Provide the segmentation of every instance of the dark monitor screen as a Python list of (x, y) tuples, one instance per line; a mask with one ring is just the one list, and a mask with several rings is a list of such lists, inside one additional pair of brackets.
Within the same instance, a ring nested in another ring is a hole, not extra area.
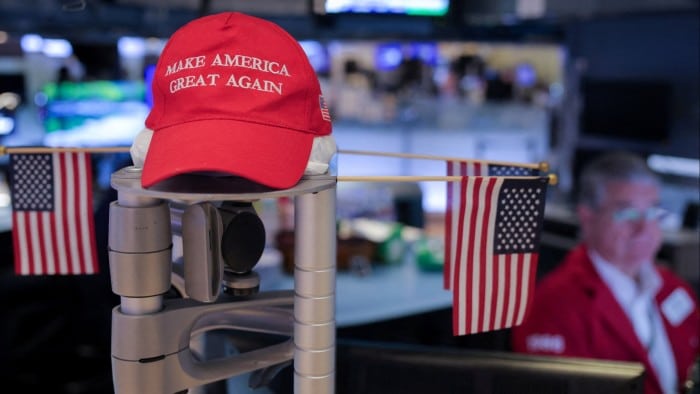
[(19, 95), (22, 100), (26, 100), (25, 87), (25, 78), (23, 74), (0, 74), (0, 94), (10, 92)]
[(0, 74), (0, 137), (13, 133), (16, 129), (16, 115), (17, 107), (22, 104), (26, 100), (25, 87), (25, 79), (23, 74)]
[(480, 351), (452, 348), (439, 348), (421, 345), (342, 340), (337, 346), (338, 369), (337, 376), (338, 394), (349, 393), (379, 394), (394, 393), (439, 393), (538, 394), (621, 394), (642, 393), (645, 373), (642, 364), (637, 363), (526, 355), (507, 352)]
[(579, 122), (581, 136), (610, 137), (614, 139), (663, 142), (669, 140), (671, 115), (670, 117), (671, 87), (667, 82), (640, 80), (611, 80), (586, 78), (581, 81), (580, 89), (582, 100), (582, 105)]
[(78, 58), (85, 69), (85, 77), (88, 79), (121, 79), (123, 76), (120, 67), (120, 62), (118, 46), (116, 42), (92, 42), (72, 41), (71, 45), (73, 49), (73, 54)]

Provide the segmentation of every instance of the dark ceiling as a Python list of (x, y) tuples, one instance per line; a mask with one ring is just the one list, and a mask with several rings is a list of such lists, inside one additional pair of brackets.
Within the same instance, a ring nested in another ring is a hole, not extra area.
[(293, 0), (289, 1), (271, 0), (240, 1), (230, 0), (225, 1), (197, 0), (35, 0), (1, 0), (0, 5), (0, 30), (5, 30), (15, 34), (36, 33), (48, 36), (59, 36), (79, 40), (111, 40), (116, 37), (128, 35), (166, 37), (183, 24), (202, 15), (229, 10), (236, 10), (258, 15), (292, 20), (299, 19), (306, 19), (307, 13), (306, 0)]
[(514, 0), (451, 0), (449, 15), (438, 18), (386, 16), (322, 16), (313, 13), (314, 5), (324, 0), (1, 0), (0, 5), (0, 29), (15, 35), (30, 33), (67, 38), (73, 41), (113, 41), (120, 36), (168, 37), (180, 26), (200, 16), (225, 11), (239, 11), (263, 17), (279, 24), (298, 39), (351, 38), (410, 38), (449, 39), (460, 38), (473, 39), (516, 40), (520, 39), (555, 40), (561, 38), (561, 27), (574, 16), (578, 18), (594, 16), (599, 10), (603, 13), (648, 12), (697, 12), (699, 0), (647, 0), (643, 2), (628, 0), (615, 0), (576, 2), (568, 0), (547, 0), (546, 18), (527, 20), (514, 19), (518, 2)]

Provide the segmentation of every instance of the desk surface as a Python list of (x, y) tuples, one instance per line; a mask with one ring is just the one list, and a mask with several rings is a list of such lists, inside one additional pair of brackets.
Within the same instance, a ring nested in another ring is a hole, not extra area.
[[(452, 293), (444, 289), (442, 272), (422, 271), (412, 260), (408, 259), (403, 264), (391, 266), (375, 265), (370, 273), (364, 276), (347, 271), (339, 271), (336, 275), (336, 323), (338, 327), (343, 327), (363, 324), (407, 316), (450, 307), (452, 303)], [(294, 283), (293, 275), (284, 273), (279, 266), (265, 266), (258, 270), (261, 278), (261, 291), (283, 289), (293, 289)]]

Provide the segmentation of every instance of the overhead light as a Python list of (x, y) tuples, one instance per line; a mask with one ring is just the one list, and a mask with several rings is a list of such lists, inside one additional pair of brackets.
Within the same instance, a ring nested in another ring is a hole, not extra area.
[(21, 37), (20, 43), (22, 50), (26, 53), (30, 53), (41, 52), (43, 45), (43, 38), (36, 34), (26, 34)]
[(125, 58), (138, 58), (143, 57), (146, 51), (146, 44), (144, 39), (139, 37), (120, 37), (117, 44), (119, 55)]
[(10, 205), (11, 201), (10, 196), (8, 192), (3, 190), (0, 190), (0, 207), (7, 207)]
[(696, 178), (700, 176), (700, 160), (696, 159), (677, 157), (653, 154), (648, 157), (647, 162), (651, 169), (658, 172), (671, 175), (692, 177)]
[(165, 40), (160, 38), (153, 37), (149, 37), (144, 40), (144, 44), (146, 52), (150, 54), (154, 54), (159, 55), (162, 51), (165, 44)]
[(73, 52), (72, 46), (68, 40), (62, 39), (44, 39), (43, 42), (42, 51), (46, 56), (56, 58), (65, 58), (70, 56)]
[(73, 48), (69, 41), (62, 39), (56, 39), (44, 38), (36, 34), (26, 34), (21, 37), (20, 41), (20, 45), (24, 53), (42, 53), (48, 57), (59, 58), (66, 58), (73, 54)]
[(0, 135), (5, 135), (9, 134), (14, 130), (15, 126), (15, 122), (13, 118), (11, 117), (4, 116), (0, 114)]

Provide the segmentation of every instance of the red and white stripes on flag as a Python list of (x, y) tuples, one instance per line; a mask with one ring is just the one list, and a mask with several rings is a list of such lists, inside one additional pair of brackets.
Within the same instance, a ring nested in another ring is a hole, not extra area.
[(547, 178), (496, 177), (466, 176), (459, 183), (460, 203), (459, 207), (453, 283), (453, 335), (464, 335), (506, 328), (521, 324), (531, 299), (536, 273), (540, 235), (543, 221)]
[[(444, 240), (444, 289), (451, 289), (453, 281), (455, 262), (457, 258), (455, 251), (457, 244), (456, 233), (460, 222), (458, 217), (460, 204), (463, 202), (459, 190), (460, 187), (459, 182), (447, 182), (446, 199), (447, 201), (446, 206)], [(510, 177), (523, 176), (540, 176), (540, 170), (521, 166), (492, 164), (478, 161), (465, 161), (447, 161), (447, 176), (506, 176)]]
[(13, 217), (13, 240), (16, 274), (25, 275), (45, 275), (92, 274), (97, 273), (98, 269), (94, 231), (92, 191), (92, 173), (89, 153), (60, 152), (44, 154), (10, 154), (10, 181)]
[[(459, 182), (447, 182), (446, 198), (445, 233), (443, 276), (445, 289), (450, 289), (452, 285), (456, 244), (456, 233), (457, 233), (459, 206), (461, 200), (459, 191), (460, 186)], [(487, 171), (487, 165), (481, 162), (465, 161), (447, 161), (447, 176), (474, 176), (487, 175), (481, 173)]]

